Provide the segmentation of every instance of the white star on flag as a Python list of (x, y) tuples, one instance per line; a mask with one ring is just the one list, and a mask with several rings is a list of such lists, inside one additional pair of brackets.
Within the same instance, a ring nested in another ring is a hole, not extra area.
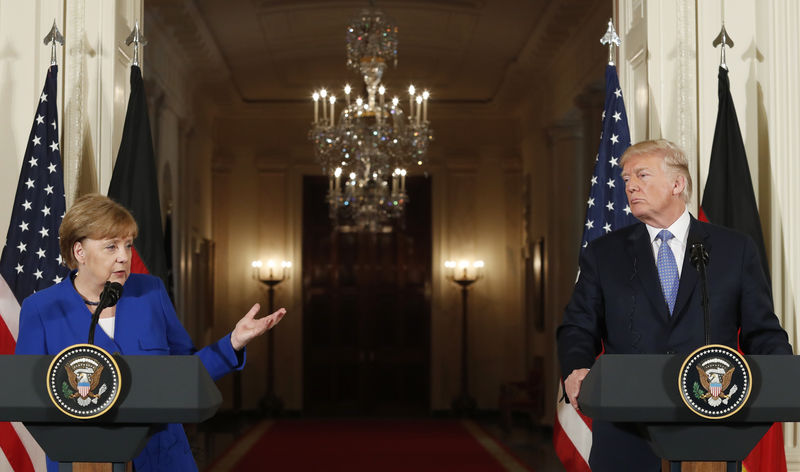
[(613, 201), (609, 201), (606, 206), (606, 207), (608, 210), (609, 211), (613, 211), (614, 209), (614, 203)]
[(595, 203), (594, 200), (594, 198), (589, 198), (589, 201), (588, 199), (587, 203), (589, 207), (593, 207)]
[(607, 233), (611, 231), (611, 225), (608, 223), (606, 223), (603, 227), (603, 228), (605, 231)]
[(589, 229), (593, 228), (593, 221), (591, 220), (587, 220), (587, 223), (586, 221), (585, 226)]
[(613, 178), (609, 178), (608, 182), (605, 184), (610, 188), (614, 188), (615, 186), (615, 184)]

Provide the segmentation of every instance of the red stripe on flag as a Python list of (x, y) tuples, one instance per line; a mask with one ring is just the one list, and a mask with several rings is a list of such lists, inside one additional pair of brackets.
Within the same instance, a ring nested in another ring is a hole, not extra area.
[(578, 451), (562, 427), (556, 414), (553, 430), (553, 442), (555, 451), (561, 462), (567, 472), (592, 472), (589, 466)]
[(581, 412), (577, 411), (578, 414), (590, 430), (592, 429), (592, 419)]
[(702, 207), (699, 208), (699, 213), (698, 218), (699, 220), (705, 222), (710, 223), (710, 222), (704, 211)]
[(150, 273), (135, 248), (132, 248), (131, 273), (147, 274)]
[(34, 468), (27, 451), (16, 432), (10, 423), (6, 422), (0, 422), (0, 448), (14, 471), (17, 472), (34, 472)]
[(782, 423), (774, 423), (773, 425), (764, 436), (743, 462), (744, 467), (751, 472), (760, 472), (764, 471), (775, 472), (787, 472), (787, 467), (784, 448)]
[(2, 316), (0, 316), (0, 354), (13, 354), (14, 352), (16, 343)]

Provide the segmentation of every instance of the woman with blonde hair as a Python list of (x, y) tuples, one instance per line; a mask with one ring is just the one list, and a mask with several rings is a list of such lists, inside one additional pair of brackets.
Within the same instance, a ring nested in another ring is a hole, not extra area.
[[(241, 370), (245, 363), (245, 347), (248, 342), (275, 326), (285, 314), (283, 307), (267, 317), (255, 319), (260, 307), (256, 303), (231, 332), (216, 342), (198, 351), (178, 319), (162, 281), (154, 276), (130, 273), (133, 242), (138, 230), (134, 218), (124, 207), (103, 195), (91, 194), (79, 198), (65, 215), (59, 230), (61, 259), (71, 269), (70, 276), (59, 283), (26, 298), (21, 306), (19, 334), (16, 347), (16, 354), (56, 354), (71, 345), (85, 342), (90, 326), (92, 315), (107, 281), (121, 283), (125, 290), (115, 306), (103, 309), (98, 323), (102, 329), (96, 330), (95, 344), (109, 352), (118, 352), (125, 355), (197, 355), (215, 381), (233, 370)], [(136, 471), (163, 470), (197, 470), (186, 436), (180, 424), (169, 424), (151, 437), (144, 449), (132, 462)], [(48, 459), (48, 471), (58, 471), (58, 464)]]

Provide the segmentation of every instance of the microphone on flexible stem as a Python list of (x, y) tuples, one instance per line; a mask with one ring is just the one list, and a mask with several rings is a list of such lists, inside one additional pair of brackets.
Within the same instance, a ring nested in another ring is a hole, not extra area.
[(120, 283), (107, 281), (102, 292), (101, 293), (99, 303), (92, 316), (89, 333), (88, 344), (94, 344), (94, 338), (96, 327), (98, 323), (100, 314), (104, 309), (116, 305), (122, 293), (122, 286)]
[(701, 281), (701, 296), (704, 318), (705, 345), (710, 345), (710, 315), (706, 266), (709, 261), (709, 254), (702, 242), (696, 242), (691, 244), (690, 256), (692, 264), (697, 268)]

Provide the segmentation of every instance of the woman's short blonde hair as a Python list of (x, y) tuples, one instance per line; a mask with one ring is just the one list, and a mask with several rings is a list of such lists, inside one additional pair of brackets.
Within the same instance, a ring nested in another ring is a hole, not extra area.
[(622, 155), (619, 164), (620, 166), (624, 166), (625, 162), (633, 156), (655, 154), (663, 158), (664, 167), (665, 171), (684, 176), (686, 185), (681, 195), (686, 204), (690, 202), (692, 191), (692, 180), (688, 165), (688, 160), (683, 150), (677, 144), (665, 139), (656, 139), (658, 140), (643, 141), (629, 147)]
[(138, 233), (138, 227), (136, 221), (128, 210), (118, 203), (107, 197), (100, 194), (87, 194), (77, 199), (64, 216), (59, 229), (59, 240), (60, 251), (63, 261), (69, 269), (75, 269), (78, 265), (73, 253), (73, 248), (76, 243), (88, 237), (94, 239), (136, 237)]

